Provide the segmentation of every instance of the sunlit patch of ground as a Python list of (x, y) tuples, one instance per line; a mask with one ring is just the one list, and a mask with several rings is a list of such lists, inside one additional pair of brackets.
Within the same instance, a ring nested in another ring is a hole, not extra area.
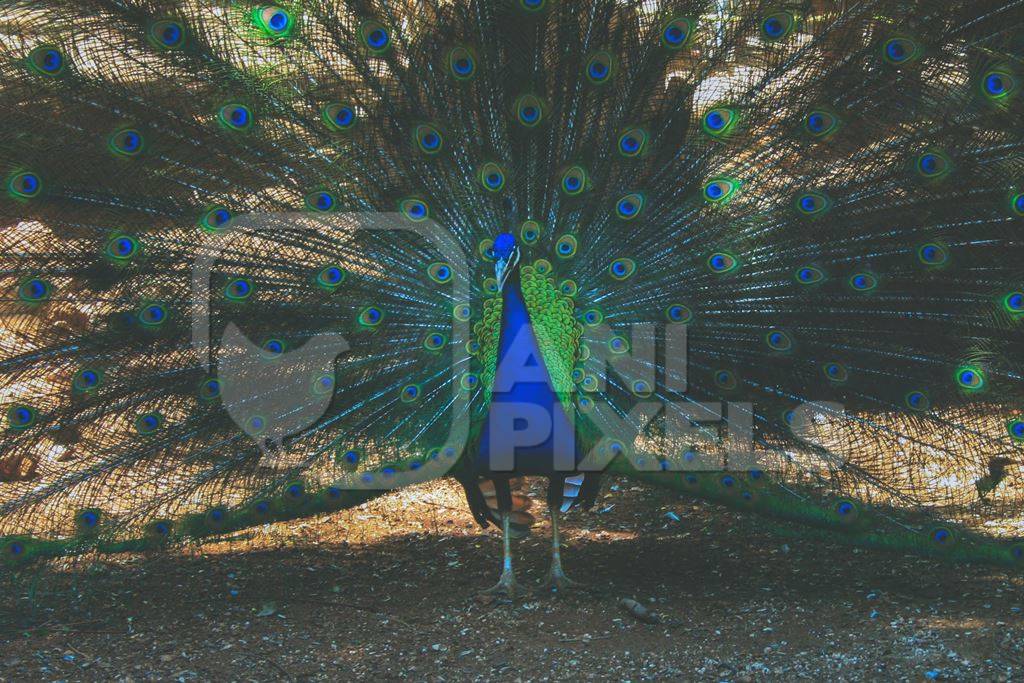
[[(835, 680), (1014, 679), (1024, 674), (1024, 582), (1019, 572), (999, 568), (957, 566), (772, 533), (763, 521), (619, 480), (599, 500), (600, 514), (571, 512), (566, 521), (565, 567), (575, 579), (587, 582), (593, 590), (556, 599), (536, 588), (548, 562), (548, 525), (543, 511), (531, 537), (515, 543), (516, 569), (528, 593), (514, 604), (480, 601), (475, 595), (497, 579), (499, 537), (475, 527), (456, 484), (437, 482), (402, 491), (353, 510), (270, 527), (251, 537), (150, 557), (107, 559), (74, 577), (55, 568), (42, 575), (30, 602), (27, 584), (12, 584), (2, 607), (0, 678), (110, 680), (580, 680)], [(659, 616), (657, 623), (642, 623), (621, 608), (620, 599), (635, 598)]]

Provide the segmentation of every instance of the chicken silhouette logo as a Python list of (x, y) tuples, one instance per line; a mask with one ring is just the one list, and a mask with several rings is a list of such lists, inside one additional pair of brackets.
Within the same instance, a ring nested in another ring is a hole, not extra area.
[[(260, 337), (267, 332), (248, 313), (247, 303), (259, 295), (246, 277), (230, 270), (240, 254), (257, 254), (269, 243), (268, 236), (292, 235), (296, 244), (315, 243), (325, 234), (351, 240), (361, 231), (404, 233), (430, 246), (448, 264), (453, 296), (458, 300), (468, 300), (466, 256), (449, 234), (430, 220), (411, 225), (400, 213), (336, 213), (326, 216), (303, 213), (248, 214), (230, 217), (209, 234), (192, 270), (192, 343), (209, 376), (201, 393), (211, 402), (217, 401), (241, 432), (260, 446), (262, 466), (281, 469), (301, 466), (324, 453), (307, 447), (289, 446), (303, 437), (332, 424), (332, 405), (345, 412), (343, 388), (352, 384), (351, 372), (360, 373), (359, 361), (379, 353), (372, 330), (381, 322), (382, 314), (374, 307), (364, 308), (358, 317), (361, 330), (346, 338), (352, 319), (343, 287), (326, 287), (332, 294), (331, 314), (294, 317), (291, 336)], [(425, 461), (421, 467), (405, 472), (388, 472), (386, 478), (343, 471), (333, 485), (344, 488), (392, 488), (442, 475), (450, 468), (467, 437), (465, 420), (454, 420), (439, 452), (446, 455)], [(452, 345), (450, 405), (454, 414), (466, 412), (467, 393), (460, 390), (460, 370), (467, 362), (464, 345)], [(468, 337), (468, 322), (452, 317), (451, 328), (454, 336)], [(333, 270), (348, 269), (348, 263)], [(354, 264), (355, 271), (367, 266)]]
[(315, 424), (326, 412), (334, 396), (335, 382), (335, 358), (350, 349), (349, 342), (339, 333), (325, 332), (315, 335), (300, 347), (288, 350), (284, 341), (272, 339), (260, 345), (255, 344), (233, 323), (228, 323), (217, 351), (218, 375), (221, 379), (220, 394), (226, 411), (245, 433), (260, 445), (264, 453), (262, 464), (269, 466), (287, 465), (289, 460), (283, 448), (285, 438)]

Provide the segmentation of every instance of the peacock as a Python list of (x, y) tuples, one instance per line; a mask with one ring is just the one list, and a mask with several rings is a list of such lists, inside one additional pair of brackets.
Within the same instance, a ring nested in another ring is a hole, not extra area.
[(774, 528), (935, 558), (1024, 566), (1024, 9), (1018, 0), (365, 0), (82, 0), (13, 0), (0, 8), (0, 317), (0, 571), (13, 575), (46, 560), (163, 549), (355, 505), (393, 489), (440, 477), (455, 477), (477, 522), (503, 532), (500, 594), (517, 594), (510, 543), (533, 524), (522, 477), (543, 477), (552, 524), (550, 588), (570, 588), (560, 554), (559, 514), (595, 503), (604, 474), (627, 477), (752, 514)]

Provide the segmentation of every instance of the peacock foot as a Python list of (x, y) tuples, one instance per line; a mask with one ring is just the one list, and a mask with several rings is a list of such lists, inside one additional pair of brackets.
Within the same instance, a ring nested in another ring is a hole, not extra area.
[(514, 600), (519, 593), (519, 586), (511, 569), (508, 569), (503, 571), (497, 584), (490, 588), (483, 591), (482, 595), (500, 596), (504, 596), (510, 600)]
[(542, 582), (542, 586), (553, 593), (564, 593), (573, 590), (578, 590), (586, 588), (586, 584), (572, 580), (565, 573), (560, 566), (553, 565), (549, 570), (545, 578)]

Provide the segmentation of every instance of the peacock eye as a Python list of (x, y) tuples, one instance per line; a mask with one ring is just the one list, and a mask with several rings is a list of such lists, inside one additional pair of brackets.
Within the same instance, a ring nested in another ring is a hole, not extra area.
[(375, 327), (379, 325), (383, 319), (384, 315), (382, 310), (375, 306), (368, 306), (361, 311), (358, 317), (358, 322), (365, 327)]
[(617, 200), (616, 207), (616, 213), (619, 218), (625, 220), (631, 220), (640, 215), (645, 203), (645, 199), (643, 195), (639, 193), (631, 193)]
[(261, 346), (261, 350), (264, 356), (269, 359), (277, 358), (284, 354), (287, 348), (286, 344), (283, 340), (275, 338), (270, 338), (263, 342)]
[(118, 261), (125, 261), (130, 259), (138, 253), (139, 246), (138, 242), (134, 238), (121, 235), (108, 240), (105, 250), (107, 256)]
[(587, 179), (586, 171), (580, 166), (576, 165), (569, 168), (563, 173), (560, 184), (562, 192), (570, 196), (575, 196), (580, 194), (586, 189)]
[(460, 385), (463, 390), (469, 391), (476, 388), (479, 384), (479, 377), (474, 373), (464, 373), (460, 379)]
[(944, 265), (948, 260), (948, 252), (946, 248), (939, 244), (935, 243), (928, 243), (919, 247), (917, 251), (917, 255), (920, 262), (925, 265), (935, 267)]
[(329, 265), (320, 269), (316, 277), (317, 285), (324, 289), (332, 290), (343, 282), (347, 274), (345, 270), (339, 266), (335, 265)]
[(1007, 294), (1003, 299), (1003, 305), (1005, 310), (1010, 314), (1017, 315), (1024, 313), (1024, 292), (1017, 291)]
[(372, 21), (367, 21), (359, 28), (359, 34), (363, 42), (370, 51), (375, 54), (380, 54), (385, 52), (391, 47), (391, 36), (387, 28), (378, 22)]
[(648, 139), (648, 134), (643, 128), (632, 128), (623, 132), (618, 139), (618, 150), (621, 155), (627, 157), (636, 157), (640, 155), (644, 152)]
[(970, 391), (977, 391), (983, 389), (986, 383), (985, 377), (983, 373), (979, 368), (972, 366), (965, 366), (957, 369), (955, 376), (956, 381), (961, 388)]
[(942, 152), (927, 152), (922, 154), (916, 159), (915, 168), (920, 175), (928, 179), (938, 179), (948, 174), (951, 169), (951, 164), (948, 158)]
[(614, 60), (611, 54), (605, 51), (601, 51), (592, 55), (585, 66), (585, 73), (587, 78), (592, 84), (599, 85), (605, 84), (610, 80), (612, 73), (614, 64)]
[(604, 319), (603, 313), (598, 308), (591, 308), (583, 312), (582, 315), (583, 322), (588, 326), (593, 327), (602, 323)]
[(38, 175), (32, 172), (25, 171), (13, 174), (8, 181), (7, 187), (8, 191), (12, 196), (23, 199), (28, 199), (37, 196), (40, 192), (42, 188), (42, 183)]
[(418, 147), (423, 153), (432, 155), (440, 152), (443, 146), (443, 137), (439, 131), (433, 125), (427, 124), (419, 124), (414, 130), (414, 138)]
[(720, 388), (728, 390), (735, 388), (737, 382), (734, 373), (728, 370), (717, 370), (714, 375), (714, 383)]
[(529, 12), (537, 12), (543, 9), (546, 4), (546, 0), (519, 0), (520, 6), (525, 10)]
[(707, 264), (710, 270), (717, 274), (722, 274), (730, 272), (739, 267), (739, 261), (732, 255), (725, 252), (715, 252), (707, 259)]
[(716, 138), (721, 138), (727, 136), (735, 127), (738, 120), (738, 115), (736, 111), (728, 107), (717, 107), (708, 111), (704, 116), (702, 122), (702, 126), (705, 133)]
[(898, 37), (887, 40), (883, 45), (883, 56), (886, 61), (893, 64), (901, 64), (909, 62), (918, 56), (919, 51), (919, 47), (917, 43), (909, 38)]
[(929, 409), (930, 405), (930, 401), (926, 393), (918, 390), (914, 390), (905, 394), (904, 401), (905, 405), (909, 408), (916, 411), (925, 411)]
[(92, 391), (99, 387), (102, 379), (102, 372), (98, 370), (90, 368), (83, 368), (76, 373), (72, 380), (72, 390), (78, 393), (84, 393)]
[(253, 24), (267, 36), (273, 38), (283, 38), (288, 36), (294, 27), (294, 17), (284, 8), (272, 5), (254, 8), (252, 16)]
[(143, 142), (142, 134), (138, 130), (132, 129), (123, 129), (116, 132), (109, 138), (108, 145), (111, 151), (116, 154), (122, 156), (134, 156), (142, 152)]
[(253, 123), (253, 117), (249, 108), (244, 105), (237, 103), (231, 103), (221, 107), (218, 111), (218, 119), (221, 124), (230, 130), (239, 131), (244, 131), (250, 129)]
[(796, 279), (798, 283), (807, 285), (816, 283), (822, 281), (824, 278), (824, 272), (817, 268), (812, 266), (805, 266), (797, 270), (796, 275)]
[(543, 117), (543, 104), (540, 99), (533, 95), (528, 94), (519, 97), (516, 101), (515, 106), (516, 115), (519, 123), (527, 127), (533, 127), (540, 123)]
[(454, 77), (459, 80), (467, 80), (473, 77), (476, 71), (476, 60), (473, 54), (468, 48), (459, 46), (452, 49), (448, 55), (448, 65), (451, 72)]
[(528, 220), (523, 222), (520, 228), (520, 236), (525, 244), (532, 245), (538, 240), (541, 233), (541, 225), (536, 221), (532, 220)]
[(555, 251), (559, 259), (567, 259), (573, 257), (576, 253), (578, 244), (575, 237), (571, 235), (562, 235), (556, 244)]
[(41, 75), (51, 77), (58, 76), (63, 73), (66, 67), (66, 63), (63, 53), (57, 48), (50, 45), (42, 45), (31, 50), (27, 58), (27, 63), (32, 70)]
[(1017, 216), (1024, 216), (1024, 193), (1018, 193), (1011, 197), (1010, 204), (1011, 209)]
[(136, 430), (139, 434), (146, 435), (154, 433), (163, 423), (163, 416), (158, 412), (151, 412), (138, 416), (135, 421), (135, 426)]
[(202, 229), (208, 232), (216, 232), (226, 227), (232, 216), (231, 212), (225, 207), (221, 206), (217, 206), (207, 209), (200, 218), (199, 224)]
[(763, 38), (769, 41), (775, 41), (783, 39), (792, 33), (796, 26), (796, 20), (793, 14), (783, 11), (776, 11), (765, 16), (761, 21), (760, 27)]
[(820, 109), (816, 109), (809, 112), (804, 120), (804, 127), (810, 134), (816, 138), (824, 138), (828, 136), (838, 128), (839, 122), (838, 118), (830, 112)]
[(140, 309), (137, 315), (138, 321), (143, 325), (149, 327), (156, 327), (162, 325), (166, 320), (168, 316), (166, 307), (160, 304), (146, 304)]
[(200, 384), (199, 391), (199, 398), (204, 401), (211, 401), (220, 396), (221, 390), (221, 384), (219, 380), (215, 378), (210, 378), (205, 380)]
[(728, 202), (734, 195), (738, 187), (738, 183), (732, 179), (724, 178), (720, 178), (709, 181), (704, 187), (703, 192), (704, 198), (711, 203), (720, 205)]
[(311, 394), (321, 396), (330, 394), (334, 391), (335, 385), (335, 378), (333, 374), (326, 373), (315, 376), (310, 384), (309, 390)]
[(402, 200), (399, 205), (401, 213), (407, 218), (415, 222), (423, 221), (429, 217), (429, 206), (423, 201), (416, 198), (408, 198)]
[(823, 371), (827, 379), (833, 382), (840, 383), (847, 381), (848, 377), (848, 372), (846, 367), (839, 363), (832, 362), (826, 364), (823, 369)]
[(665, 310), (665, 316), (669, 321), (679, 323), (688, 323), (692, 318), (692, 312), (690, 308), (681, 304), (670, 304)]
[(611, 352), (617, 354), (622, 354), (629, 351), (629, 343), (624, 337), (616, 335), (609, 340), (607, 344), (608, 347)]
[(661, 37), (661, 41), (663, 46), (671, 50), (678, 50), (685, 46), (690, 40), (692, 33), (693, 21), (687, 18), (678, 17), (671, 20), (662, 28)]
[(430, 265), (427, 270), (428, 275), (434, 282), (441, 283), (446, 283), (451, 280), (452, 274), (451, 268), (448, 263), (437, 262)]
[(447, 343), (447, 338), (444, 334), (437, 332), (429, 332), (424, 338), (422, 346), (428, 350), (435, 351), (444, 347)]
[(636, 264), (631, 258), (619, 258), (612, 261), (609, 267), (609, 273), (615, 280), (625, 280), (634, 274), (636, 270)]
[(856, 291), (861, 292), (869, 292), (875, 289), (878, 284), (877, 278), (873, 274), (864, 272), (865, 273), (857, 273), (850, 277), (849, 282), (850, 287)]
[(772, 350), (781, 352), (790, 350), (792, 347), (792, 341), (788, 334), (780, 330), (771, 330), (765, 335), (765, 340), (767, 344)]
[(1007, 431), (1013, 440), (1024, 441), (1024, 419), (1016, 418), (1007, 422)]
[(831, 202), (828, 197), (819, 192), (806, 192), (799, 195), (796, 199), (796, 206), (799, 212), (805, 216), (818, 216), (828, 211), (831, 206)]
[(353, 107), (349, 105), (340, 103), (331, 103), (323, 107), (321, 111), (322, 118), (330, 129), (341, 132), (350, 130), (357, 123), (357, 116)]
[(402, 402), (408, 403), (417, 401), (420, 398), (421, 390), (419, 386), (415, 384), (410, 384), (402, 388), (400, 395)]
[(46, 281), (39, 278), (29, 278), (20, 284), (17, 291), (20, 299), (25, 302), (32, 304), (41, 302), (48, 298), (51, 292), (51, 285)]
[(1016, 79), (1010, 73), (1000, 70), (993, 70), (985, 74), (982, 81), (985, 94), (992, 99), (1003, 99), (1015, 92), (1017, 85)]
[(479, 180), (484, 189), (491, 192), (498, 192), (504, 188), (505, 184), (505, 174), (502, 168), (497, 164), (493, 162), (488, 162), (481, 167), (478, 173)]
[(228, 283), (224, 290), (224, 296), (230, 301), (240, 302), (248, 299), (251, 295), (254, 289), (250, 281), (245, 278), (236, 278)]
[(578, 285), (574, 280), (566, 279), (559, 284), (559, 291), (563, 296), (574, 297), (578, 292)]
[(153, 23), (150, 27), (148, 34), (151, 43), (162, 49), (169, 50), (179, 49), (184, 44), (185, 38), (185, 34), (183, 26), (179, 22), (171, 20), (161, 20)]
[(459, 322), (465, 322), (470, 319), (472, 312), (470, 306), (466, 304), (456, 304), (453, 308), (453, 315)]
[(7, 412), (7, 418), (10, 428), (16, 431), (27, 429), (33, 425), (37, 419), (37, 412), (33, 407), (25, 405), (14, 405), (9, 408)]
[(313, 211), (322, 213), (331, 211), (335, 209), (337, 204), (337, 200), (331, 192), (325, 191), (315, 191), (306, 196), (305, 201), (306, 207)]

